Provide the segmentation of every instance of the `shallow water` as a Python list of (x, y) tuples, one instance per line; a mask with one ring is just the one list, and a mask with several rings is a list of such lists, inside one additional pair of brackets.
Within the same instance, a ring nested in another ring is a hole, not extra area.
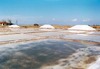
[(40, 40), (42, 41), (38, 41), (26, 44), (19, 45), (15, 47), (2, 47), (2, 50), (0, 50), (0, 69), (39, 69), (42, 65), (49, 64), (55, 64), (57, 60), (68, 57), (70, 55), (74, 53), (75, 53), (75, 52), (77, 49), (86, 47), (86, 46), (76, 42), (72, 42), (59, 40)]

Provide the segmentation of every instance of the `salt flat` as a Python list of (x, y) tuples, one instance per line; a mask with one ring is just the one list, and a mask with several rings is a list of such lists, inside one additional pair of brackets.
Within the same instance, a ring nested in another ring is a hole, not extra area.
[[(0, 66), (1, 67), (0, 69), (4, 69), (8, 68), (12, 69), (16, 68), (17, 69), (23, 69), (27, 68), (34, 69), (32, 68), (39, 69), (59, 69), (67, 69), (79, 66), (84, 69), (88, 69), (92, 67), (91, 66), (95, 61), (88, 64), (83, 63), (86, 59), (84, 58), (88, 58), (92, 56), (96, 59), (94, 60), (98, 60), (97, 57), (99, 57), (100, 53), (100, 39), (99, 32), (88, 34), (83, 34), (69, 33), (68, 31), (64, 30), (46, 31), (41, 31), (37, 29), (35, 30), (31, 28), (32, 29), (20, 29), (20, 31), (16, 30), (14, 30), (10, 32), (0, 32)], [(92, 42), (93, 43), (98, 43), (94, 45), (94, 44), (92, 46)], [(87, 42), (91, 42), (90, 44), (86, 44)], [(82, 41), (87, 41), (84, 43), (80, 41)], [(19, 60), (20, 62), (20, 63), (18, 62)], [(11, 66), (8, 65), (10, 64)], [(78, 43), (77, 41), (78, 39)], [(72, 41), (69, 41), (70, 40)], [(36, 65), (33, 65), (34, 64)]]

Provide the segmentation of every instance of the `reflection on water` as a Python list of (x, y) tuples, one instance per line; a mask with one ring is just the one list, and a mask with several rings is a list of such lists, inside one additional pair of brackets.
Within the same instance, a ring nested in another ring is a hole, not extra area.
[(0, 69), (39, 69), (42, 65), (49, 64), (53, 64), (57, 63), (56, 61), (60, 59), (65, 58), (74, 53), (77, 49), (85, 47), (85, 46), (79, 43), (74, 42), (70, 42), (58, 40), (42, 40), (44, 41), (39, 41), (27, 44), (19, 45), (17, 47), (13, 48), (7, 48), (4, 50), (0, 51)]

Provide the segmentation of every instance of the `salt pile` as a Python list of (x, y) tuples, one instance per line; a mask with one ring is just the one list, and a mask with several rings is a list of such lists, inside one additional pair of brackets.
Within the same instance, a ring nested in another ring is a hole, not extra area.
[(94, 31), (95, 31), (95, 29), (87, 25), (76, 25), (68, 29), (71, 30), (84, 30), (91, 31), (89, 30)]
[(8, 27), (13, 28), (19, 28), (21, 26), (15, 25), (11, 25)]
[(40, 30), (43, 31), (53, 31), (55, 29), (52, 25), (46, 24), (42, 26), (40, 26)]
[(92, 34), (94, 30), (95, 31), (97, 30), (87, 25), (76, 25), (68, 29), (69, 32), (78, 33), (85, 33), (92, 32)]

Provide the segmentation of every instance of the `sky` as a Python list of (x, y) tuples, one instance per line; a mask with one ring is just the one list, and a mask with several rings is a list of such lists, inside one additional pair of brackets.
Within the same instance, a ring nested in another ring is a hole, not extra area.
[(99, 24), (100, 26), (100, 0), (0, 0), (0, 21), (7, 20), (11, 19), (13, 23), (16, 24), (22, 25), (38, 23), (39, 24), (53, 24), (68, 25), (85, 24), (93, 25), (94, 24)]

